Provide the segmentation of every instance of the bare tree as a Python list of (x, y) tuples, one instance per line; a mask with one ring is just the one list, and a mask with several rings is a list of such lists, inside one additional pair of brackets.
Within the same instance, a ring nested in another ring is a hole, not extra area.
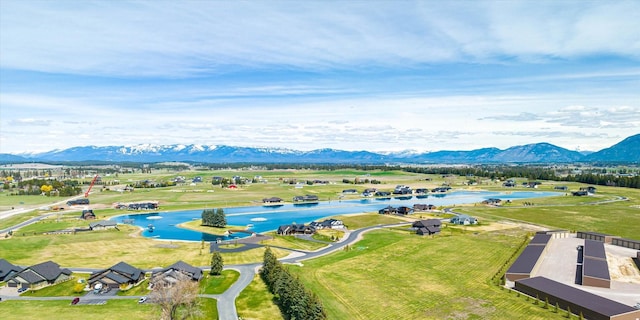
[(169, 276), (165, 274), (159, 274), (151, 279), (152, 291), (149, 295), (149, 301), (156, 304), (160, 308), (162, 320), (171, 320), (184, 319), (202, 315), (198, 301), (199, 286), (197, 281), (193, 281), (190, 277), (180, 272), (175, 272)]

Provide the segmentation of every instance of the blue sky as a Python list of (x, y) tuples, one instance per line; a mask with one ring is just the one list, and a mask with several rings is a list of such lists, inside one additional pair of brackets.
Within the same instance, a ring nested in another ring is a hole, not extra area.
[(640, 131), (640, 1), (627, 1), (177, 1), (56, 1), (4, 0), (0, 2), (0, 153), (38, 152), (87, 145), (190, 144), (271, 147), (307, 150), (322, 148), (379, 151), (404, 151), (468, 150), (484, 147), (506, 147), (544, 141), (573, 150), (600, 150)]

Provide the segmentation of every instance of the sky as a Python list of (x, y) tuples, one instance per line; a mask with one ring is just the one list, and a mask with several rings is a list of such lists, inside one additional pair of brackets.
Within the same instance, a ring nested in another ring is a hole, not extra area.
[(192, 144), (282, 148), (305, 150), (328, 148), (379, 152), (413, 150), (421, 152), (496, 147), (500, 149), (543, 141), (571, 150), (598, 151), (640, 131), (640, 1), (335, 1), (164, 1), (63, 1), (1, 0), (0, 5), (0, 153), (34, 153), (80, 146), (111, 146), (147, 144)]

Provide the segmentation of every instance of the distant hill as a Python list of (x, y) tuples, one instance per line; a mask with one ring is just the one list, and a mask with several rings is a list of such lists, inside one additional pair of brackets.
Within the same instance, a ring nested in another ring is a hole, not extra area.
[(440, 151), (424, 153), (411, 152), (391, 153), (377, 153), (366, 151), (349, 151), (330, 149), (320, 149), (309, 151), (302, 151), (279, 148), (263, 148), (205, 145), (161, 145), (143, 144), (131, 146), (85, 146), (34, 154), (13, 155), (9, 154), (0, 154), (0, 162), (75, 162), (90, 161), (113, 162), (146, 162), (150, 163), (171, 161), (184, 162), (219, 163), (316, 163), (339, 164), (427, 163), (456, 164), (511, 163), (561, 163), (599, 161), (624, 162), (640, 162), (640, 134), (630, 137), (609, 148), (586, 155), (547, 143), (538, 143), (511, 147), (504, 150), (496, 148), (484, 148), (467, 151)]
[(588, 155), (585, 158), (586, 161), (605, 161), (628, 162), (640, 162), (640, 133), (627, 138), (620, 142), (610, 147)]

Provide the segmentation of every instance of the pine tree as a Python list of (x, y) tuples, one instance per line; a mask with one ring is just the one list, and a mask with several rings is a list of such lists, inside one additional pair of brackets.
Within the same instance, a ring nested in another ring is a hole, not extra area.
[(213, 275), (220, 275), (222, 271), (224, 266), (223, 259), (221, 255), (218, 251), (214, 251), (212, 257), (210, 274)]

